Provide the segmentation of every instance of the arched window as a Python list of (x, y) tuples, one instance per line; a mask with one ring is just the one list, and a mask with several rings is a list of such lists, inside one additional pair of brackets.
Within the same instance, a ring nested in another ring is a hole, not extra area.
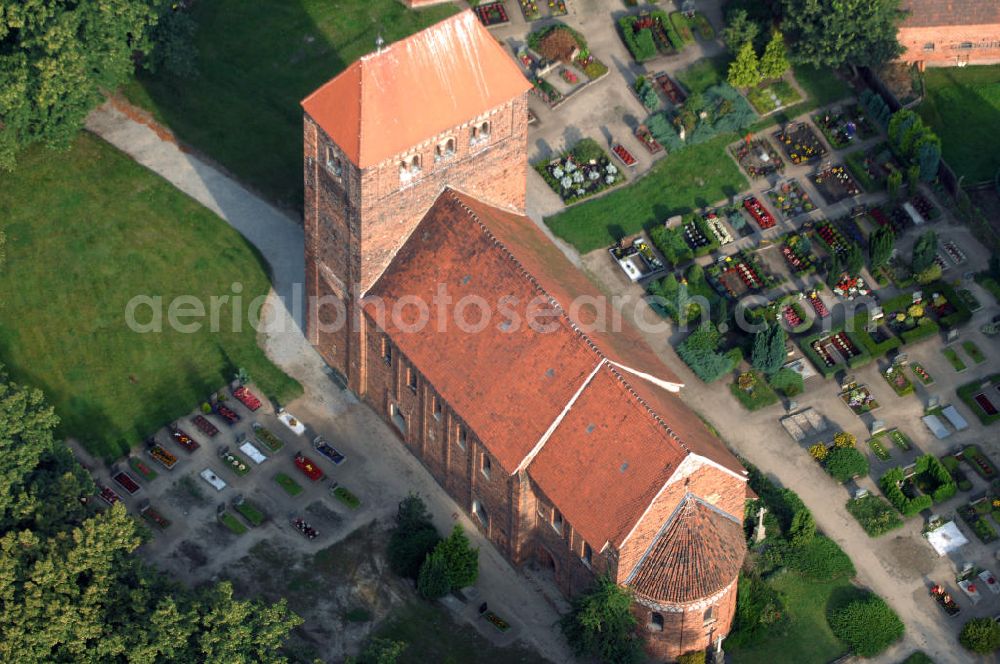
[(488, 529), (489, 525), (489, 517), (485, 508), (479, 500), (473, 500), (473, 513), (480, 521), (484, 528)]
[(408, 180), (421, 172), (421, 160), (420, 155), (411, 155), (400, 162), (400, 175), (403, 180)]
[(662, 632), (664, 628), (664, 620), (662, 614), (656, 612), (652, 612), (650, 616), (650, 622), (647, 626), (648, 630), (651, 631)]
[(435, 151), (435, 162), (441, 161), (449, 158), (455, 155), (456, 149), (455, 139), (453, 137), (449, 137), (437, 145)]
[(705, 611), (703, 615), (703, 620), (704, 624), (707, 624), (716, 621), (715, 612), (715, 607), (710, 605)]
[(489, 138), (491, 129), (489, 121), (484, 121), (472, 126), (470, 130), (470, 145), (474, 145), (486, 142)]

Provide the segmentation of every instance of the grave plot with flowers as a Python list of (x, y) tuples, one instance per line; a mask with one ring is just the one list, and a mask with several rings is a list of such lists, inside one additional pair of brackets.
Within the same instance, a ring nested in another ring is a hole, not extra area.
[(827, 154), (827, 150), (820, 139), (807, 123), (794, 123), (774, 134), (774, 138), (792, 164), (802, 164), (819, 160)]
[(747, 250), (743, 250), (733, 256), (728, 256), (720, 263), (714, 264), (705, 270), (709, 282), (719, 294), (735, 300), (748, 291), (755, 291), (769, 288), (774, 285), (775, 281), (774, 277), (766, 271), (759, 257)]
[(624, 181), (625, 177), (620, 168), (611, 162), (607, 153), (592, 139), (583, 139), (570, 151), (554, 159), (540, 162), (535, 165), (535, 169), (556, 193), (568, 204), (584, 199)]
[[(854, 414), (859, 416), (877, 409), (880, 405), (866, 385), (857, 385), (841, 393), (840, 398), (851, 410)], [(861, 354), (857, 348), (850, 349), (844, 346), (854, 346), (844, 333), (840, 333), (839, 338), (834, 336), (834, 341), (838, 351), (845, 355), (852, 353)]]
[(794, 232), (785, 236), (781, 248), (781, 252), (785, 260), (794, 274), (807, 274), (815, 271), (816, 261), (815, 255), (811, 253), (811, 241), (806, 237)]
[(547, 18), (563, 16), (568, 13), (565, 0), (519, 0), (520, 7), (525, 20), (530, 22)]
[(740, 166), (751, 178), (756, 179), (784, 171), (785, 163), (776, 149), (765, 138), (757, 138), (748, 141), (744, 140), (730, 147), (730, 151)]
[(503, 2), (498, 1), (484, 3), (477, 5), (474, 10), (481, 23), (486, 27), (490, 27), (507, 24), (510, 20)]
[(773, 214), (754, 196), (747, 196), (743, 202), (743, 207), (760, 228), (762, 230), (770, 229), (776, 225), (776, 220)]
[(781, 183), (775, 188), (768, 191), (767, 196), (772, 205), (784, 219), (788, 220), (813, 211), (817, 208), (808, 195), (802, 188), (797, 181), (793, 179)]
[(864, 188), (870, 191), (886, 188), (889, 175), (894, 172), (902, 172), (901, 166), (895, 159), (887, 143), (882, 143), (873, 147), (848, 153), (845, 158), (845, 163)]
[(867, 362), (870, 358), (864, 350), (858, 347), (843, 329), (831, 332), (822, 332), (804, 339), (800, 341), (800, 347), (805, 355), (810, 359), (820, 373), (825, 377), (830, 377), (839, 369), (858, 366)]
[(812, 177), (813, 181), (824, 200), (830, 205), (862, 194), (862, 190), (850, 172), (841, 164), (834, 164), (815, 173)]
[(637, 15), (630, 15), (618, 19), (619, 31), (624, 43), (633, 57), (638, 63), (662, 55), (668, 55), (678, 52), (684, 48), (684, 42), (670, 21), (666, 13), (662, 11), (657, 10), (650, 12), (643, 12)]
[(843, 149), (857, 140), (863, 141), (877, 134), (876, 128), (868, 119), (860, 105), (854, 105), (849, 107), (834, 107), (813, 116), (814, 121), (834, 149)]

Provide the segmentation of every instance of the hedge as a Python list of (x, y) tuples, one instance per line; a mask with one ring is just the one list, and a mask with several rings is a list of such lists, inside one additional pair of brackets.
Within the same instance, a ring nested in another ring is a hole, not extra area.
[(848, 500), (846, 505), (848, 510), (859, 523), (870, 537), (877, 537), (902, 526), (903, 521), (888, 503), (877, 496), (870, 494), (860, 498)]
[(902, 637), (904, 632), (904, 625), (896, 613), (879, 597), (870, 593), (867, 597), (855, 600), (843, 607), (835, 610), (829, 618), (829, 623), (834, 635), (849, 645), (856, 654), (862, 657), (872, 657), (882, 652)]
[(957, 311), (940, 319), (940, 325), (946, 328), (953, 328), (968, 322), (972, 317), (972, 313), (968, 306), (952, 286), (942, 281), (938, 281), (930, 284), (923, 288), (923, 292), (928, 293), (940, 292)]
[(923, 317), (918, 325), (914, 329), (903, 331), (900, 335), (904, 344), (909, 344), (933, 336), (939, 332), (940, 328), (936, 322), (927, 317)]
[(855, 315), (853, 321), (853, 331), (848, 333), (849, 338), (857, 345), (864, 349), (867, 353), (873, 357), (879, 357), (901, 346), (902, 342), (900, 338), (894, 335), (890, 335), (890, 338), (882, 342), (875, 342), (866, 328), (869, 320), (867, 311), (862, 311)]
[(842, 483), (856, 476), (866, 475), (870, 469), (867, 458), (855, 448), (847, 448), (839, 447), (830, 452), (824, 462), (824, 467), (833, 478)]
[(931, 496), (922, 494), (912, 499), (906, 496), (899, 485), (904, 479), (902, 468), (894, 468), (884, 473), (879, 482), (879, 485), (886, 497), (901, 514), (908, 517), (930, 508), (934, 504)]
[[(820, 374), (825, 378), (830, 378), (837, 372), (839, 365), (828, 367), (819, 355), (815, 352), (811, 346), (812, 342), (829, 335), (825, 331), (799, 341), (799, 347), (803, 354), (809, 359)], [(836, 333), (832, 331), (830, 334)]]
[(850, 559), (834, 541), (822, 535), (815, 535), (808, 542), (792, 549), (788, 556), (788, 566), (794, 570), (813, 580), (824, 582), (846, 577), (853, 577), (856, 572), (854, 565)]

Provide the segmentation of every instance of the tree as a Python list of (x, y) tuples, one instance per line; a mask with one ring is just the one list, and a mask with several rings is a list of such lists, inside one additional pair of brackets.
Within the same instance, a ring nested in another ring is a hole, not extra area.
[(914, 246), (912, 255), (911, 268), (914, 273), (919, 273), (925, 270), (934, 263), (938, 248), (938, 241), (935, 231), (927, 231), (919, 237)]
[(153, 71), (161, 70), (181, 78), (191, 78), (197, 76), (197, 51), (194, 45), (194, 37), (197, 30), (197, 24), (190, 14), (177, 8), (167, 6), (151, 31), (152, 49), (147, 60), (147, 67)]
[(878, 596), (870, 595), (865, 598), (855, 600), (840, 608), (833, 611), (829, 620), (830, 626), (835, 635), (850, 646), (856, 654), (862, 657), (872, 657), (880, 653), (902, 637), (904, 630), (904, 625), (895, 612)]
[(786, 56), (786, 49), (783, 34), (779, 31), (775, 30), (770, 39), (760, 60), (759, 69), (762, 78), (766, 80), (771, 79), (778, 79), (783, 76), (790, 66)]
[(899, 7), (899, 0), (780, 0), (782, 20), (781, 28), (792, 44), (792, 52), (794, 61), (818, 67), (865, 66), (878, 65), (896, 58), (903, 51), (896, 38), (898, 24), (902, 17)]
[(733, 53), (738, 53), (745, 43), (753, 44), (760, 32), (760, 25), (749, 17), (745, 9), (737, 9), (727, 14), (727, 25), (723, 30), (721, 36), (728, 50)]
[(844, 258), (844, 263), (846, 271), (852, 275), (857, 276), (860, 272), (864, 265), (864, 254), (862, 250), (858, 245), (851, 243), (847, 249)]
[(634, 664), (642, 659), (642, 650), (635, 631), (636, 621), (631, 611), (632, 598), (627, 590), (619, 586), (607, 575), (599, 576), (590, 590), (574, 600), (571, 612), (561, 619), (561, 628), (570, 646), (578, 656), (596, 658), (608, 664)]
[(891, 257), (895, 241), (895, 235), (890, 227), (880, 227), (874, 231), (869, 238), (869, 257), (873, 270), (883, 266), (887, 264)]
[(919, 167), (920, 176), (920, 180), (924, 182), (932, 182), (937, 176), (941, 154), (941, 140), (935, 135), (924, 136), (924, 139), (918, 143), (916, 150)]
[(816, 526), (815, 521), (811, 514), (808, 510), (803, 510), (794, 515), (788, 535), (792, 544), (798, 546), (803, 545), (814, 537), (816, 532)]
[(416, 579), (427, 556), (438, 544), (441, 540), (431, 521), (424, 502), (419, 496), (411, 493), (399, 503), (396, 519), (396, 526), (391, 534), (387, 550), (390, 569), (400, 576)]
[(973, 652), (981, 654), (991, 654), (1000, 649), (1000, 624), (991, 618), (974, 618), (965, 623), (959, 636), (959, 640), (962, 646)]
[(804, 388), (804, 382), (801, 374), (789, 368), (781, 368), (770, 378), (769, 382), (773, 388), (782, 392), (788, 397), (793, 397), (803, 392)]
[(348, 658), (347, 664), (395, 664), (402, 653), (409, 645), (403, 641), (396, 641), (389, 639), (374, 637), (365, 647), (357, 658)]
[(866, 457), (855, 448), (835, 447), (827, 457), (824, 464), (827, 471), (833, 478), (842, 483), (856, 476), (862, 476), (867, 474), (869, 470), (869, 465)]
[(729, 65), (727, 80), (732, 87), (745, 89), (755, 86), (762, 80), (758, 59), (751, 41), (742, 45), (735, 58)]
[(433, 600), (444, 596), (452, 589), (449, 575), (448, 562), (444, 552), (439, 546), (428, 555), (420, 569), (417, 581), (417, 589), (419, 594), (426, 599)]
[(899, 196), (899, 192), (902, 182), (902, 174), (899, 170), (895, 169), (887, 176), (887, 188), (889, 196), (892, 200), (896, 200)]
[(446, 563), (451, 591), (474, 585), (478, 577), (478, 549), (472, 548), (461, 526), (456, 524), (450, 536), (437, 545), (434, 552), (441, 551)]
[(778, 372), (786, 357), (786, 351), (785, 347), (787, 338), (784, 328), (776, 323), (758, 331), (754, 336), (751, 360), (752, 365), (757, 369), (769, 375)]
[(82, 125), (86, 115), (101, 99), (100, 90), (114, 90), (133, 73), (133, 52), (148, 49), (150, 27), (155, 24), (161, 0), (103, 0), (99, 2), (54, 2), (50, 0), (23, 0), (15, 3), (5, 3), (4, 12), (0, 12), (0, 92), (0, 168), (12, 169), (18, 151), (34, 142), (64, 149)]
[(677, 353), (699, 378), (706, 382), (713, 382), (734, 369), (738, 361), (738, 349), (725, 354), (719, 353), (717, 349), (720, 337), (715, 327), (709, 323), (701, 326), (677, 346)]
[(908, 191), (910, 196), (916, 195), (919, 187), (920, 179), (920, 168), (918, 164), (911, 164), (907, 169), (907, 181)]

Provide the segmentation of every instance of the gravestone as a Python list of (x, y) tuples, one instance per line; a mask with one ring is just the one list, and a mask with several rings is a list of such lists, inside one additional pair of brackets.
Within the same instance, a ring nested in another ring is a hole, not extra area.
[(953, 328), (948, 331), (947, 338), (947, 342), (949, 343), (953, 342), (958, 339), (959, 333), (959, 329)]

